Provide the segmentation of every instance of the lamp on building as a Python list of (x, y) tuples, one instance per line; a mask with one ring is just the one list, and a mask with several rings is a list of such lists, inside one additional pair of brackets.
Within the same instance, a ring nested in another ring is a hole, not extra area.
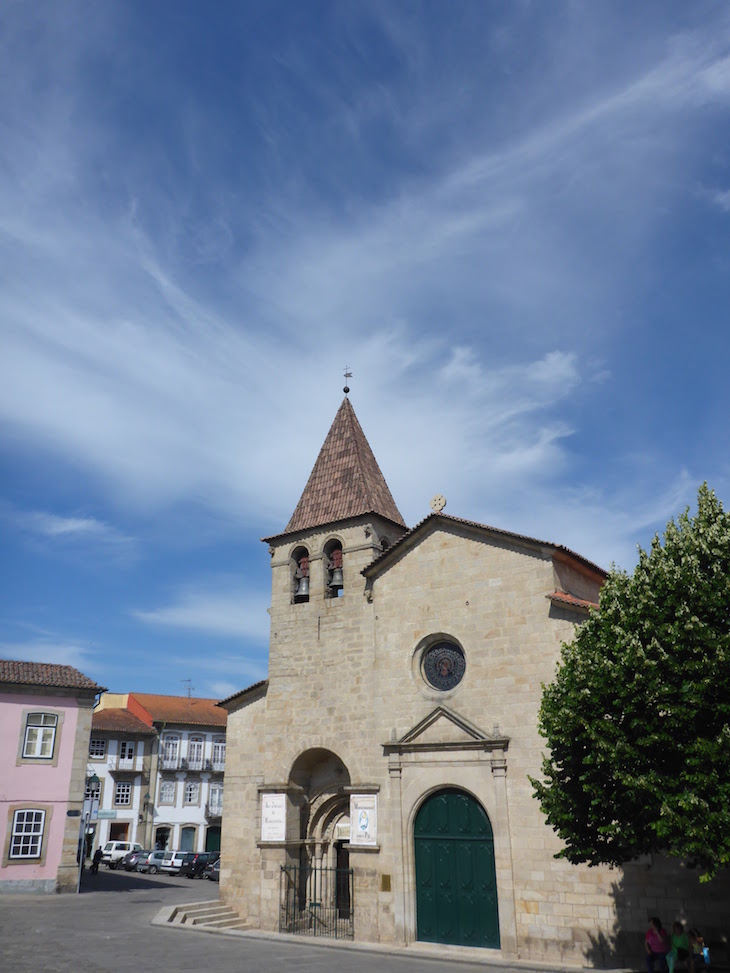
[(140, 824), (142, 824), (147, 814), (151, 797), (149, 792), (146, 792), (143, 797), (143, 812), (139, 814), (138, 819)]

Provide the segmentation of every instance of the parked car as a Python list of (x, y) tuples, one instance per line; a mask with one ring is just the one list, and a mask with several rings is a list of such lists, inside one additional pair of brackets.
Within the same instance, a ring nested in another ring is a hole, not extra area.
[(219, 857), (219, 852), (204, 852), (202, 853), (194, 853), (192, 857), (187, 856), (180, 873), (190, 878), (201, 877), (206, 866), (215, 862)]
[(142, 844), (126, 841), (108, 841), (104, 847), (101, 861), (111, 869), (116, 869), (124, 857), (131, 851), (137, 850), (142, 851)]
[(162, 861), (160, 867), (161, 871), (167, 872), (168, 874), (177, 875), (180, 871), (188, 855), (193, 855), (194, 853), (179, 850), (175, 851), (168, 851)]
[(122, 867), (127, 871), (135, 870), (137, 863), (150, 854), (149, 850), (132, 850), (121, 860), (120, 865)]
[(154, 850), (138, 860), (136, 866), (136, 871), (152, 874), (156, 874), (160, 869), (163, 859), (169, 854), (164, 850)]
[(204, 870), (203, 876), (215, 882), (220, 882), (220, 857), (216, 861), (207, 865)]

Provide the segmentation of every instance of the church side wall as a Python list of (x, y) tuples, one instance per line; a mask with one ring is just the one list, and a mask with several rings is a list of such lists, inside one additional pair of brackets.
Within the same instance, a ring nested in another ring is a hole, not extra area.
[(266, 747), (266, 698), (262, 697), (229, 712), (227, 724), (227, 741), (224, 783), (224, 806), (222, 834), (220, 890), (221, 898), (255, 927), (259, 925), (260, 909), (259, 855), (256, 845), (260, 827), (258, 786), (263, 780), (264, 755)]

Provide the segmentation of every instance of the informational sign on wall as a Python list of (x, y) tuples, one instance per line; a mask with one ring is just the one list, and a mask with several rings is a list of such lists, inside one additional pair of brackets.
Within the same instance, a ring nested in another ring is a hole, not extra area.
[(286, 840), (286, 794), (282, 793), (262, 794), (261, 838), (261, 842), (281, 842)]
[(350, 798), (350, 845), (377, 846), (377, 798), (375, 794), (358, 795), (352, 794)]

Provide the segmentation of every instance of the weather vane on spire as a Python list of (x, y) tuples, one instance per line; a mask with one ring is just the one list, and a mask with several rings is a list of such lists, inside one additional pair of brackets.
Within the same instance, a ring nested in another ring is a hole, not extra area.
[(352, 377), (352, 372), (349, 370), (349, 366), (345, 366), (344, 374), (345, 380), (345, 385), (343, 390), (346, 395), (348, 394), (350, 390), (347, 384), (347, 380)]

